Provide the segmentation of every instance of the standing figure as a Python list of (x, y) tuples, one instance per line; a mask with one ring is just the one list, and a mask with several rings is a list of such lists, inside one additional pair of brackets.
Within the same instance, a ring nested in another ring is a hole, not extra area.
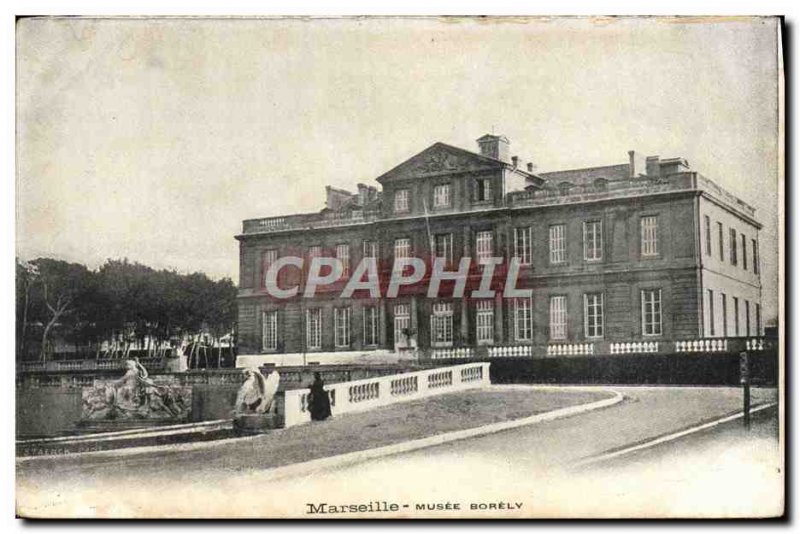
[(308, 396), (308, 403), (311, 419), (317, 421), (324, 420), (331, 416), (331, 412), (330, 399), (328, 393), (324, 388), (324, 383), (321, 378), (319, 372), (314, 372), (314, 381), (310, 387), (310, 392)]

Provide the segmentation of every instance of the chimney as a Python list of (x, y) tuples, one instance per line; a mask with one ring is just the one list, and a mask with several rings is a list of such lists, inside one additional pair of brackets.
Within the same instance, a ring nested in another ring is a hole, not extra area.
[(636, 153), (633, 149), (628, 152), (629, 156), (629, 178), (635, 178), (645, 174), (646, 170), (646, 165), (644, 157), (640, 154)]
[(357, 204), (360, 206), (364, 206), (369, 200), (369, 189), (367, 185), (361, 183), (357, 184), (358, 192)]
[(534, 165), (532, 162), (528, 162), (527, 165), (527, 170), (529, 173), (533, 173), (534, 171)]
[(518, 166), (518, 160), (519, 160), (518, 156), (512, 156), (511, 160), (512, 162), (513, 168), (515, 168), (515, 170)]
[(660, 156), (648, 156), (646, 159), (646, 172), (647, 176), (652, 177), (659, 177), (661, 174)]
[(479, 151), (481, 155), (499, 160), (506, 163), (510, 163), (509, 154), (509, 141), (506, 137), (489, 134), (486, 134), (477, 140)]

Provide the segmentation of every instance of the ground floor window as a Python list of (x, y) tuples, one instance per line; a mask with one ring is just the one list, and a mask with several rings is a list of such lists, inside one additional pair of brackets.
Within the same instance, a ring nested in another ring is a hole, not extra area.
[(363, 328), (364, 334), (364, 345), (369, 346), (373, 346), (378, 344), (378, 330), (379, 318), (378, 309), (375, 307), (365, 307), (364, 312)]
[(642, 311), (642, 331), (644, 336), (657, 336), (662, 335), (662, 316), (661, 293), (661, 289), (649, 289), (641, 291)]
[(350, 347), (350, 313), (351, 311), (349, 307), (344, 307), (342, 308), (335, 308), (335, 323), (334, 327), (335, 346), (338, 348)]
[(263, 350), (277, 350), (278, 340), (278, 311), (276, 310), (264, 312), (262, 316), (262, 346)]
[(307, 348), (312, 350), (321, 348), (321, 309), (310, 309), (306, 311), (306, 342)]
[(602, 338), (604, 334), (604, 321), (603, 298), (602, 293), (595, 293), (591, 294), (584, 294), (584, 315), (585, 337), (591, 339)]
[(563, 340), (567, 338), (567, 297), (562, 295), (560, 296), (550, 296), (550, 338), (554, 340)]
[(406, 333), (410, 331), (411, 326), (410, 319), (410, 305), (406, 304), (398, 304), (394, 306), (394, 341), (395, 345), (406, 345), (410, 344), (410, 340)]
[(493, 301), (489, 300), (477, 300), (476, 321), (476, 336), (478, 344), (491, 344), (494, 340), (494, 310)]
[(532, 341), (532, 302), (531, 298), (518, 298), (514, 300), (514, 323), (515, 341)]
[(453, 307), (452, 303), (435, 303), (433, 306), (433, 312), (431, 316), (431, 342), (432, 346), (450, 346), (453, 342)]

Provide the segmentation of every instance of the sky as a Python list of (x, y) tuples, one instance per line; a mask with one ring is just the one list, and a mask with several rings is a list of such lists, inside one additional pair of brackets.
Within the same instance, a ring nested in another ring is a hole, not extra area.
[(353, 190), (358, 182), (376, 185), (374, 178), (437, 141), (476, 151), (476, 138), (491, 132), (505, 135), (522, 161), (533, 161), (540, 172), (627, 162), (628, 149), (663, 157), (685, 157), (695, 169), (754, 206), (764, 227), (761, 234), (765, 320), (777, 315), (778, 194), (779, 190), (777, 22), (770, 19), (503, 19), (490, 22), (473, 19), (73, 19), (24, 19), (17, 24), (17, 151), (16, 218), (17, 256), (27, 259), (48, 255), (97, 267), (108, 258), (128, 258), (154, 267), (238, 278), (238, 242), (242, 219), (321, 210), (325, 184)]

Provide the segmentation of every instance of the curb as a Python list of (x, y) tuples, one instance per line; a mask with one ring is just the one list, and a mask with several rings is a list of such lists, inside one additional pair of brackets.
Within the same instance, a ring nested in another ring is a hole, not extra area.
[[(673, 441), (714, 427), (744, 417), (744, 410), (730, 415), (724, 416), (720, 418), (675, 432), (644, 441), (637, 444), (620, 449), (609, 451), (574, 462), (570, 468), (581, 468), (611, 460), (632, 453), (648, 449), (655, 446)], [(755, 406), (750, 408), (750, 415), (767, 409), (778, 406), (778, 402), (771, 402)]]
[[(580, 405), (563, 408), (520, 419), (506, 421), (469, 429), (461, 430), (405, 442), (308, 461), (274, 468), (266, 470), (259, 480), (268, 481), (295, 476), (306, 475), (318, 470), (334, 468), (392, 455), (408, 452), (474, 437), (478, 437), (516, 428), (563, 418), (619, 404), (625, 397), (617, 391), (599, 387), (577, 387), (568, 389), (575, 391), (604, 391), (614, 394), (611, 398)], [(518, 386), (513, 389), (566, 389), (558, 386)], [(505, 388), (507, 386), (489, 386), (488, 389)]]

